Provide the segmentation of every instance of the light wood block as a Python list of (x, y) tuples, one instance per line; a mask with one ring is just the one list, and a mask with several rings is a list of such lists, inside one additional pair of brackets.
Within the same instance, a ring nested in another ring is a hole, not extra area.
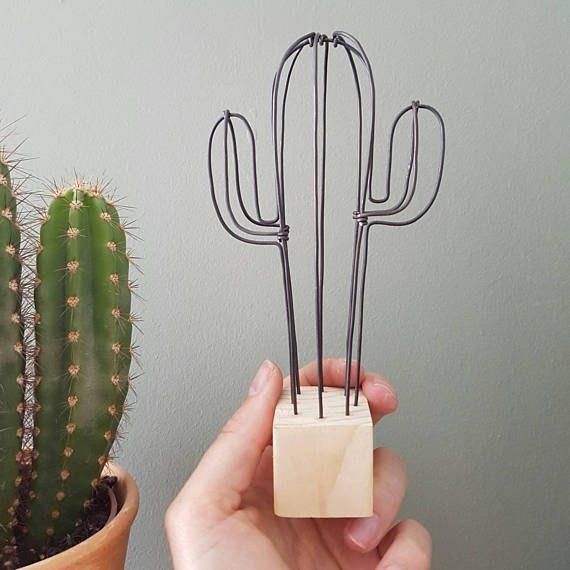
[(306, 517), (323, 518), (346, 517), (363, 517), (372, 515), (373, 501), (373, 426), (367, 400), (360, 392), (358, 407), (351, 406), (349, 416), (345, 416), (345, 401), (343, 389), (326, 387), (323, 395), (324, 418), (318, 419), (318, 393), (316, 387), (302, 387), (298, 402), (298, 414), (294, 416), (288, 389), (283, 392), (275, 412), (273, 427), (274, 509), (276, 515), (284, 517)]

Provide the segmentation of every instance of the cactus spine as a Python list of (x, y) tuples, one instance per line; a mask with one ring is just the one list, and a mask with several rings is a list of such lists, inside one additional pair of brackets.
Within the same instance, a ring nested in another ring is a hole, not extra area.
[(42, 223), (37, 261), (37, 282), (35, 292), (36, 316), (36, 400), (39, 404), (35, 419), (34, 458), (28, 539), (31, 546), (37, 549), (50, 542), (50, 537), (60, 537), (73, 530), (92, 497), (92, 485), (97, 482), (116, 436), (129, 383), (132, 326), (130, 286), (128, 280), (129, 261), (127, 256), (125, 234), (115, 207), (104, 196), (100, 188), (78, 183), (73, 188), (56, 192)]
[(9, 557), (11, 547), (14, 543), (13, 529), (16, 525), (16, 511), (18, 504), (18, 486), (21, 480), (19, 470), (23, 429), (24, 401), (24, 380), (25, 366), (21, 320), (21, 278), (22, 268), (20, 254), (20, 230), (16, 217), (17, 198), (12, 188), (9, 166), (0, 155), (0, 340), (0, 531), (0, 561), (4, 555)]

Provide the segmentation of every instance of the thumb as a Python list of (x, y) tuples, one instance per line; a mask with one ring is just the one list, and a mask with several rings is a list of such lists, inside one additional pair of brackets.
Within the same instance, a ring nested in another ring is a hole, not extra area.
[(226, 424), (214, 442), (207, 451), (181, 493), (211, 497), (223, 510), (236, 510), (241, 502), (241, 494), (247, 490), (251, 483), (264, 450), (271, 441), (274, 412), (283, 387), (283, 376), (278, 366), (267, 360), (262, 363), (251, 384), (247, 398)]

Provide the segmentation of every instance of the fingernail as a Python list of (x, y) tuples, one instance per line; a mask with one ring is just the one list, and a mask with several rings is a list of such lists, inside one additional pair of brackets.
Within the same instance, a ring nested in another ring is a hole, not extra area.
[(398, 408), (398, 399), (394, 391), (385, 385), (379, 386), (374, 387), (374, 398), (377, 404), (382, 407), (383, 413), (390, 413), (394, 411)]
[(388, 389), (387, 382), (382, 377), (378, 376), (373, 376), (372, 383), (373, 386), (378, 387), (384, 387)]
[(370, 517), (357, 519), (353, 520), (348, 527), (347, 532), (352, 541), (364, 551), (367, 551), (377, 545), (380, 539), (381, 527), (380, 520), (378, 516), (375, 514)]
[(383, 570), (402, 570), (402, 567), (398, 565), (390, 564), (390, 565), (385, 567)]
[(249, 395), (254, 395), (259, 393), (267, 384), (268, 379), (271, 372), (274, 366), (272, 362), (266, 359), (260, 366), (250, 386)]
[(377, 377), (372, 380), (372, 385), (374, 388), (381, 389), (387, 393), (392, 395), (396, 397), (396, 393), (393, 387), (383, 377)]

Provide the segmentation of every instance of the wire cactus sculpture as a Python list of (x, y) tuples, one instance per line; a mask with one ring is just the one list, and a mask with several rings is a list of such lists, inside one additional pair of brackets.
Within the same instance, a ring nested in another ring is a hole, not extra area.
[[(213, 125), (208, 144), (208, 166), (211, 196), (216, 214), (224, 229), (235, 238), (248, 244), (270, 246), (278, 248), (281, 265), (288, 334), (291, 383), (291, 399), (293, 410), (297, 415), (297, 396), (301, 390), (288, 242), (291, 232), (287, 224), (284, 169), (286, 112), (288, 96), (294, 69), (303, 52), (311, 52), (313, 71), (313, 158), (315, 310), (319, 418), (323, 418), (323, 298), (325, 255), (325, 222), (327, 119), (327, 104), (330, 53), (335, 50), (345, 53), (356, 91), (358, 132), (357, 142), (358, 170), (354, 210), (352, 214), (354, 233), (346, 339), (346, 359), (344, 387), (346, 416), (350, 414), (351, 384), (355, 384), (353, 405), (358, 406), (362, 349), (366, 273), (369, 253), (370, 228), (375, 225), (394, 226), (407, 226), (419, 220), (430, 210), (438, 194), (442, 179), (445, 153), (445, 127), (442, 117), (433, 106), (414, 101), (399, 113), (392, 124), (389, 136), (386, 186), (383, 195), (373, 193), (373, 177), (376, 112), (376, 89), (371, 64), (360, 42), (353, 35), (338, 31), (330, 36), (314, 32), (301, 36), (284, 53), (274, 77), (271, 102), (271, 122), (275, 181), (276, 215), (265, 218), (261, 213), (257, 169), (256, 144), (252, 127), (243, 115), (228, 111)], [(428, 201), (414, 214), (408, 214), (417, 188), (419, 147), (420, 115), (426, 113), (434, 118), (440, 134), (440, 155), (434, 188)], [(411, 117), (411, 148), (403, 192), (393, 204), (392, 169), (394, 140), (397, 127), (407, 117)], [(247, 207), (241, 185), (237, 130), (238, 123), (245, 127), (252, 151), (253, 209)], [(223, 145), (223, 192), (218, 197), (213, 162), (214, 143), (221, 131)], [(351, 377), (353, 367), (349, 365), (354, 356), (357, 363), (355, 379)]]

